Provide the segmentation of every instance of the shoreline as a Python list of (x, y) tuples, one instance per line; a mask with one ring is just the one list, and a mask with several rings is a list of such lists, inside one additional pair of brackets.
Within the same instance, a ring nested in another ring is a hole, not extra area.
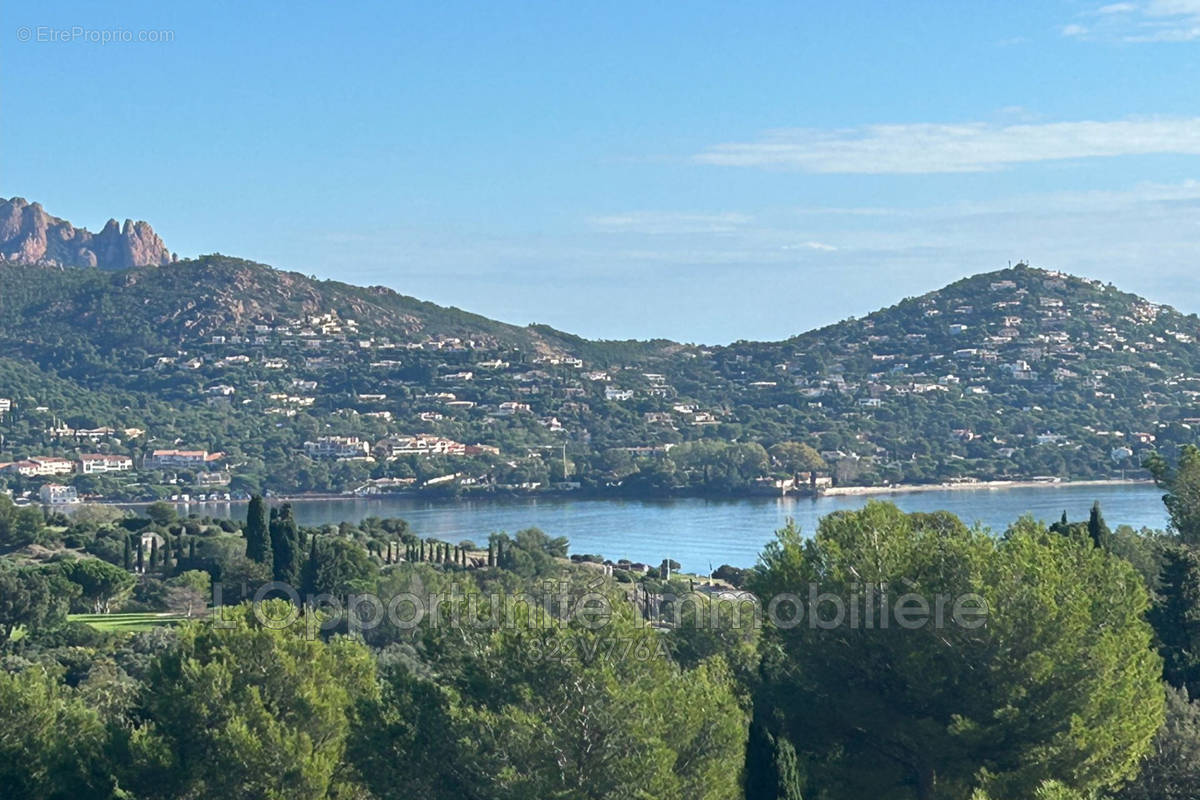
[[(1154, 486), (1154, 480), (1132, 478), (1051, 481), (1026, 479), (926, 484), (897, 484), (885, 486), (842, 486), (825, 489), (815, 496), (807, 494), (770, 495), (756, 494), (708, 495), (701, 493), (654, 495), (633, 495), (563, 491), (535, 491), (523, 493), (468, 493), (455, 497), (402, 492), (367, 495), (317, 493), (310, 494), (276, 495), (266, 498), (271, 503), (303, 503), (337, 501), (375, 501), (393, 499), (424, 500), (454, 505), (465, 501), (552, 498), (573, 498), (591, 500), (666, 500), (694, 497), (722, 500), (755, 499), (772, 500), (787, 498), (816, 500), (822, 497), (867, 497), (951, 491), (999, 491), (1011, 489), (1051, 489), (1126, 486)], [(247, 499), (206, 501), (101, 501), (97, 504), (131, 508), (148, 506), (156, 502), (166, 502), (177, 507), (246, 504)]]
[(996, 491), (1010, 489), (1050, 489), (1119, 486), (1152, 486), (1155, 482), (1151, 479), (1096, 479), (1092, 480), (1064, 481), (1010, 480), (926, 484), (897, 484), (889, 486), (855, 486), (833, 487), (822, 491), (822, 497), (888, 495), (942, 491)]

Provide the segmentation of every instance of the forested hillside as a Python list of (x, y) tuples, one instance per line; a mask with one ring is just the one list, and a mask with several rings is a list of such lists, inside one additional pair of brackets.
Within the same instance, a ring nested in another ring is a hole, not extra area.
[[(636, 493), (781, 491), (819, 475), (842, 485), (1047, 477), (1065, 479), (1141, 476), (1145, 456), (1195, 441), (1200, 418), (1200, 320), (1099, 283), (1022, 265), (960, 281), (939, 291), (781, 342), (702, 346), (664, 342), (594, 342), (542, 326), (518, 327), (406, 297), (388, 289), (323, 281), (220, 255), (158, 267), (109, 272), (0, 263), (0, 464), (111, 453), (132, 458), (129, 474), (74, 475), (79, 493), (112, 497), (150, 497), (195, 490), (199, 471), (220, 472), (207, 480), (227, 491), (527, 491), (551, 487)], [(155, 450), (220, 453), (201, 469), (156, 470)], [(8, 479), (20, 491), (36, 488), (39, 476), (28, 468)]]

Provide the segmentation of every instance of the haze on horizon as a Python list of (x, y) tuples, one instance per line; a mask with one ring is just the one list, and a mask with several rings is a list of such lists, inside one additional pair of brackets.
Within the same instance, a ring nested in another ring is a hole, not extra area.
[[(894, 3), (694, 5), (682, 7), (527, 5), (522, 12), (470, 4), (342, 6), (332, 20), (327, 6), (207, 4), (185, 7), (135, 2), (104, 10), (71, 1), (5, 8), (0, 86), (6, 123), (0, 193), (40, 201), (50, 213), (97, 231), (109, 217), (147, 219), (181, 257), (218, 251), (351, 283), (382, 283), (414, 296), (516, 323), (541, 322), (594, 338), (660, 337), (709, 343), (785, 337), (1020, 260), (1103, 280), (1189, 312), (1200, 310), (1200, 287), (1194, 277), (1200, 246), (1200, 112), (1197, 102), (1200, 0), (1149, 0), (1112, 4), (1059, 1), (1028, 7), (931, 6), (920, 17)], [(169, 42), (52, 40), (73, 29), (171, 32)]]

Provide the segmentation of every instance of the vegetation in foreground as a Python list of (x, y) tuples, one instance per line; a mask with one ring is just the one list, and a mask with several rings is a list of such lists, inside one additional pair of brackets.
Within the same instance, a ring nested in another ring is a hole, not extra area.
[[(1110, 530), (1097, 507), (1088, 521), (1062, 521), (1049, 528), (1024, 518), (999, 535), (969, 528), (950, 514), (907, 514), (884, 502), (827, 516), (810, 539), (786, 527), (751, 571), (720, 570), (750, 594), (671, 575), (670, 563), (649, 572), (566, 557), (566, 543), (534, 530), (490, 537), (485, 544), (420, 541), (398, 520), (304, 530), (281, 508), (259, 503), (235, 532), (198, 520), (124, 518), (54, 526), (57, 547), (9, 552), (0, 571), (0, 782), (6, 797), (493, 798), (518, 800), (618, 798), (973, 800), (1139, 800), (1195, 797), (1200, 780), (1200, 707), (1191, 699), (1200, 687), (1200, 512), (1200, 453), (1190, 450), (1176, 464), (1156, 464), (1173, 523), (1170, 532)], [(861, 602), (867, 587), (886, 586), (916, 598), (971, 597), (985, 624), (878, 625), (829, 611)], [(153, 604), (182, 604), (213, 579), (244, 594), (273, 578), (286, 580), (315, 601), (308, 609), (281, 598), (224, 607), (217, 616), (153, 626)], [(334, 614), (337, 599), (368, 592), (383, 598), (439, 596), (458, 614), (366, 624), (369, 614)], [(83, 553), (108, 531), (133, 528), (173, 543), (129, 568)], [(751, 626), (719, 603), (751, 596), (761, 612), (787, 593), (822, 597), (804, 625), (771, 612)], [(525, 596), (549, 597), (544, 604), (503, 603), (483, 618), (468, 598)], [(605, 600), (604, 625), (573, 612), (585, 598)], [(187, 536), (223, 546), (191, 549)]]

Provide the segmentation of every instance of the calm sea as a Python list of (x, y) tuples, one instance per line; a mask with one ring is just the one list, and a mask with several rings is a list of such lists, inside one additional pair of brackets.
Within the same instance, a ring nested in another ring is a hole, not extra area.
[[(807, 533), (814, 530), (820, 518), (834, 510), (859, 508), (868, 501), (865, 497), (786, 498), (634, 500), (554, 498), (507, 500), (428, 501), (415, 499), (345, 499), (297, 502), (293, 505), (298, 521), (306, 526), (360, 520), (368, 516), (405, 518), (419, 535), (454, 542), (466, 540), (485, 542), (489, 533), (537, 527), (552, 535), (568, 537), (572, 553), (594, 553), (656, 564), (669, 557), (679, 562), (686, 571), (707, 572), (724, 563), (740, 566), (753, 565), (762, 547), (790, 517)], [(1000, 531), (1024, 513), (1050, 523), (1066, 511), (1071, 520), (1085, 520), (1094, 501), (1100, 501), (1108, 525), (1163, 528), (1168, 524), (1159, 489), (1147, 484), (1088, 487), (1052, 487), (918, 492), (882, 497), (907, 511), (949, 510), (967, 521)], [(215, 516), (244, 515), (244, 504), (192, 504), (188, 511)]]

